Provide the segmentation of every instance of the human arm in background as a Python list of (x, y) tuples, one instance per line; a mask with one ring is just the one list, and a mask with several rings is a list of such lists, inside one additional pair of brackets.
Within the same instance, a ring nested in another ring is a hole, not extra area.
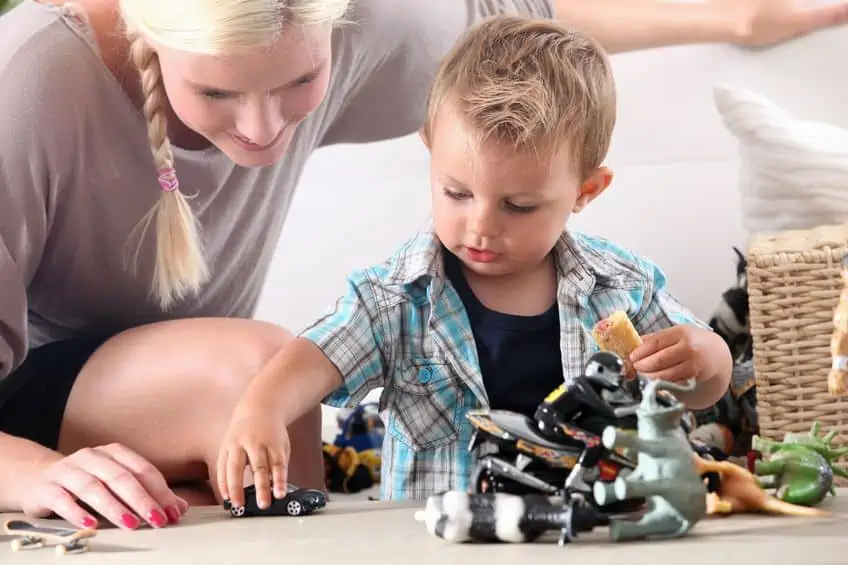
[(729, 385), (733, 367), (732, 357), (729, 348), (722, 338), (684, 306), (667, 290), (665, 274), (658, 267), (646, 262), (651, 275), (643, 299), (642, 307), (634, 319), (634, 325), (642, 337), (642, 344), (633, 351), (630, 358), (636, 371), (648, 377), (674, 381), (696, 379), (696, 387), (692, 392), (675, 394), (692, 410), (700, 410), (712, 406), (723, 396)]
[(388, 340), (374, 290), (374, 284), (365, 270), (349, 277), (347, 290), (325, 314), (284, 347), (260, 370), (234, 409), (230, 425), (222, 441), (217, 467), (218, 485), (222, 498), (228, 498), (234, 506), (244, 505), (243, 485), (246, 466), (253, 475), (259, 508), (268, 508), (272, 497), (279, 498), (285, 496), (290, 449), (287, 426), (328, 398), (336, 405), (356, 405), (373, 389), (383, 386), (390, 365)]
[(336, 74), (327, 97), (331, 117), (319, 144), (365, 143), (404, 136), (418, 131), (423, 123), (427, 93), (441, 59), (465, 30), (489, 16), (507, 13), (543, 18), (556, 18), (564, 24), (598, 38), (607, 50), (614, 53), (680, 44), (719, 42), (750, 46), (770, 45), (829, 26), (848, 22), (848, 1), (815, 6), (804, 0), (703, 0), (693, 1), (625, 0), (429, 0), (425, 2), (399, 2), (395, 0), (357, 0), (349, 17), (353, 24), (340, 27), (334, 51)]
[(596, 38), (612, 53), (675, 45), (702, 43), (728, 43), (749, 47), (768, 47), (828, 27), (845, 24), (848, 20), (848, 2), (841, 1), (828, 3), (805, 0), (708, 0), (692, 2), (648, 0), (553, 0), (555, 17), (566, 25), (580, 30)]

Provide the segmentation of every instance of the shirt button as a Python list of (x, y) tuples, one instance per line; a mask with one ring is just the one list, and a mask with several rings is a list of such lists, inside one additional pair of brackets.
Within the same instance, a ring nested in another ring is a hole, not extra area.
[(421, 368), (418, 374), (418, 380), (420, 384), (427, 384), (431, 379), (432, 375), (432, 371), (429, 367)]

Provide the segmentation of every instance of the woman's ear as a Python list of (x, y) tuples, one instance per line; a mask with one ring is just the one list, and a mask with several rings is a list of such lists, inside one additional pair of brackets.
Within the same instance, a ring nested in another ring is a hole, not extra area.
[(578, 213), (583, 210), (586, 206), (608, 188), (611, 183), (613, 176), (612, 170), (608, 167), (602, 166), (591, 173), (582, 183), (579, 194), (573, 209), (573, 213)]
[(425, 127), (423, 127), (418, 130), (419, 137), (425, 146), (428, 150), (430, 149), (430, 145), (428, 139), (427, 133)]

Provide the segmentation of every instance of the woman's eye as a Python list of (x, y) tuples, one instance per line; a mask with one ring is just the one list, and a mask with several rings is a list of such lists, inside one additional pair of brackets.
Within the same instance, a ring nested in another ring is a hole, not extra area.
[(229, 97), (229, 93), (221, 91), (215, 90), (203, 90), (200, 94), (204, 97), (215, 100), (224, 99)]

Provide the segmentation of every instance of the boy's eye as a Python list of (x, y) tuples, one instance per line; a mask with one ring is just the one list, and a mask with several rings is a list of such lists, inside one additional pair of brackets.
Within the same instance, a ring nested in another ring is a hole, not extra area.
[(454, 191), (444, 186), (443, 193), (450, 198), (457, 200), (462, 200), (466, 199), (471, 196), (467, 194)]
[(535, 205), (520, 205), (508, 202), (506, 202), (505, 205), (507, 209), (513, 212), (520, 213), (529, 213), (534, 211), (539, 207)]

